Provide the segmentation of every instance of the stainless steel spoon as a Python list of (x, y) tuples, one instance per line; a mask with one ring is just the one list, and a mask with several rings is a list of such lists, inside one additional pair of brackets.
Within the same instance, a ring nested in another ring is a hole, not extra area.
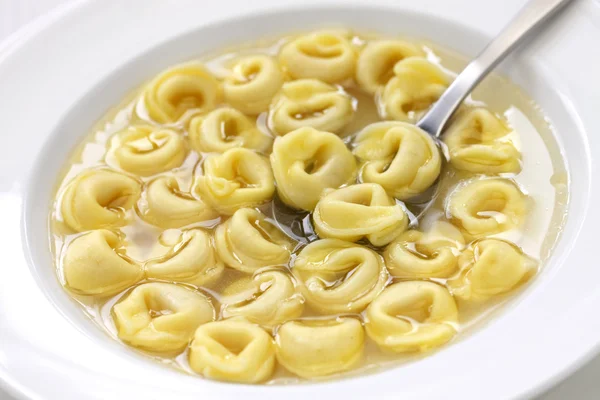
[[(538, 27), (573, 0), (530, 0), (518, 13), (513, 19), (483, 50), (478, 56), (467, 65), (438, 100), (420, 120), (416, 125), (439, 141), (438, 137), (442, 134), (447, 123), (463, 101), (468, 95), (480, 82), (495, 67), (528, 36)], [(292, 210), (277, 198), (273, 204), (273, 217), (278, 225), (286, 234), (294, 239), (304, 243), (308, 243), (318, 239), (312, 226), (309, 213)], [(417, 217), (421, 215), (435, 199), (435, 193)]]

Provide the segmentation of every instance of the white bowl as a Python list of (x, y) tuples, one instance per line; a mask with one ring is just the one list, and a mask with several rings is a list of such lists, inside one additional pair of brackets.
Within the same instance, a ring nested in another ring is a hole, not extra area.
[(57, 282), (48, 247), (47, 217), (56, 178), (69, 152), (99, 117), (131, 89), (167, 66), (225, 46), (284, 33), (340, 25), (362, 30), (423, 37), (468, 55), (475, 55), (524, 3), (520, 0), (506, 0), (502, 2), (424, 0), (409, 2), (378, 0), (292, 2), (279, 0), (199, 2), (192, 0), (169, 2), (162, 0), (103, 0), (77, 3), (28, 32), (24, 38), (0, 49), (0, 129), (3, 145), (0, 149), (0, 234), (2, 274), (0, 278), (0, 382), (17, 395), (27, 398), (95, 399), (144, 398), (274, 398), (299, 399), (341, 396), (348, 398), (378, 397), (489, 399), (527, 397), (540, 392), (591, 357), (600, 346), (600, 319), (595, 318), (600, 300), (600, 272), (596, 242), (600, 220), (600, 179), (595, 167), (600, 156), (600, 81), (596, 72), (600, 61), (597, 43), (600, 38), (600, 4), (595, 0), (578, 0), (548, 30), (504, 64), (503, 72), (527, 90), (549, 116), (569, 166), (571, 191), (569, 215), (562, 237), (549, 262), (533, 283), (510, 304), (503, 313), (474, 334), (422, 360), (371, 375), (323, 383), (291, 386), (252, 386), (225, 384), (185, 375), (140, 356), (110, 338), (88, 319)]

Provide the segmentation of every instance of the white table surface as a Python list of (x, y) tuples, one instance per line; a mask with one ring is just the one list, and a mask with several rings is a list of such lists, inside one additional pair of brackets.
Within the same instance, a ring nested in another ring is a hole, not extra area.
[[(539, 396), (537, 400), (583, 400), (600, 399), (600, 355), (591, 361), (574, 374), (543, 395)], [(58, 6), (70, 0), (0, 0), (0, 42), (15, 31)], [(5, 393), (0, 388), (0, 400), (12, 400), (14, 399)]]

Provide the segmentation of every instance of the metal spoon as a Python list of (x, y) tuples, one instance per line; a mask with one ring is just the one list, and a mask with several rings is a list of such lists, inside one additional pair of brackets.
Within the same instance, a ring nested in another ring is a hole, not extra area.
[[(463, 101), (468, 95), (492, 69), (496, 66), (514, 49), (539, 26), (573, 0), (530, 0), (504, 29), (484, 49), (478, 56), (467, 65), (438, 100), (420, 120), (416, 126), (435, 138), (441, 144), (438, 138), (443, 132), (447, 123)], [(310, 220), (310, 213), (302, 212), (291, 209), (278, 199), (273, 204), (273, 217), (278, 225), (286, 234), (294, 239), (307, 244), (319, 238), (315, 233)], [(418, 219), (428, 207), (437, 198), (434, 190), (433, 196), (417, 217)]]

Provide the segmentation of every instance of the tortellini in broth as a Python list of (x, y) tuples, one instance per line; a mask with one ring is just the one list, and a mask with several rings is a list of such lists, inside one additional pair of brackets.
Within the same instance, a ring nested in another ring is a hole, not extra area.
[(402, 234), (386, 248), (384, 255), (387, 267), (392, 276), (403, 278), (446, 278), (455, 273), (458, 267), (458, 254), (465, 244), (463, 236), (457, 228), (445, 221), (437, 221), (430, 229), (425, 231), (411, 230)]
[(213, 155), (208, 157), (203, 164), (203, 174), (196, 179), (195, 189), (206, 202), (214, 209), (225, 215), (232, 215), (237, 209), (260, 205), (270, 200), (275, 192), (274, 180), (270, 165), (265, 158), (250, 150), (242, 148), (233, 148), (220, 155)]
[(394, 75), (394, 67), (398, 62), (410, 57), (421, 57), (425, 55), (423, 50), (416, 45), (412, 43), (399, 40), (374, 40), (367, 43), (365, 47), (361, 52), (357, 62), (356, 75), (356, 79), (362, 89), (373, 95), (388, 83), (388, 82)]
[(280, 62), (290, 75), (295, 79), (315, 78), (330, 83), (343, 81), (352, 77), (354, 73), (357, 53), (349, 39), (348, 34), (342, 31), (320, 31), (301, 36), (285, 45), (279, 55)]
[(219, 279), (224, 269), (224, 265), (217, 257), (209, 234), (203, 230), (197, 229), (191, 229), (182, 233), (178, 241), (171, 247), (167, 253), (156, 259), (148, 261), (145, 265), (145, 271), (148, 278), (193, 284), (198, 286), (207, 285)]
[(198, 326), (214, 320), (215, 316), (215, 311), (210, 299), (206, 295), (191, 289), (173, 284), (156, 282), (141, 284), (128, 293), (113, 307), (112, 312), (116, 325), (119, 338), (130, 345), (152, 352), (161, 353), (176, 353), (182, 351), (188, 344)]
[(61, 208), (61, 214), (64, 221), (71, 229), (79, 232), (102, 228), (114, 228), (126, 225), (128, 222), (127, 211), (133, 208), (141, 194), (141, 183), (132, 177), (108, 169), (93, 169), (81, 173), (72, 180), (67, 186), (62, 197)]
[(243, 320), (224, 320), (210, 323), (201, 326), (196, 330), (189, 354), (189, 365), (193, 370), (206, 377), (219, 380), (236, 382), (253, 383), (263, 382), (271, 376), (275, 367), (275, 350), (272, 337), (260, 327)]
[(383, 289), (388, 279), (388, 273), (382, 257), (374, 251), (366, 247), (336, 239), (322, 239), (309, 244), (301, 250), (294, 262), (292, 270), (299, 282), (301, 292), (310, 306), (319, 312), (325, 314), (330, 314), (362, 311)]
[(427, 190), (436, 180), (440, 174), (441, 168), (441, 159), (440, 152), (435, 142), (427, 133), (412, 125), (401, 122), (380, 122), (369, 125), (356, 136), (354, 143), (354, 153), (363, 163), (361, 170), (361, 181), (380, 184), (390, 195), (401, 200), (409, 200)]
[(63, 263), (64, 267), (63, 273), (66, 287), (79, 294), (106, 296), (115, 294), (138, 282), (144, 276), (140, 265), (126, 256), (122, 248), (122, 239), (116, 234), (108, 230), (94, 230), (76, 238), (68, 245)]
[(449, 127), (444, 134), (443, 139), (448, 148), (451, 163), (455, 168), (475, 173), (495, 174), (500, 173), (516, 173), (520, 171), (520, 154), (511, 141), (505, 141), (510, 131), (506, 124), (488, 110), (481, 108), (477, 108), (462, 112)]
[[(354, 374), (451, 343), (456, 335), (480, 322), (482, 315), (521, 290), (536, 274), (550, 247), (542, 224), (557, 225), (549, 218), (560, 214), (546, 202), (554, 194), (557, 206), (561, 200), (554, 181), (542, 181), (545, 173), (557, 173), (561, 167), (542, 158), (552, 156), (531, 144), (542, 143), (522, 120), (529, 116), (521, 93), (509, 109), (504, 87), (489, 94), (484, 86), (468, 98), (448, 124), (439, 142), (416, 125), (452, 82), (453, 73), (445, 69), (462, 61), (430, 44), (345, 30), (321, 30), (285, 37), (172, 66), (157, 75), (98, 122), (88, 140), (74, 152), (59, 184), (50, 217), (50, 242), (60, 283), (113, 337), (163, 363), (203, 378), (249, 384), (285, 384)], [(492, 110), (484, 103), (489, 95), (501, 108)], [(536, 129), (542, 118), (530, 120)]]
[(367, 307), (365, 327), (368, 335), (381, 347), (389, 351), (400, 353), (404, 352), (425, 351), (441, 345), (453, 338), (457, 331), (458, 315), (456, 303), (452, 296), (446, 288), (435, 283), (424, 281), (407, 281), (390, 285)]
[(438, 66), (421, 57), (409, 57), (394, 65), (394, 77), (388, 81), (381, 94), (383, 113), (388, 118), (400, 121), (416, 122), (442, 94), (450, 84), (450, 79)]
[(215, 244), (220, 258), (230, 267), (248, 273), (252, 273), (263, 267), (285, 265), (289, 260), (294, 246), (291, 240), (273, 224), (267, 220), (264, 215), (255, 209), (244, 208), (235, 212), (231, 218), (217, 227), (215, 234)]
[(223, 85), (225, 101), (237, 109), (244, 113), (254, 115), (267, 110), (271, 101), (275, 95), (280, 89), (284, 81), (284, 76), (276, 60), (270, 56), (262, 55), (249, 55), (236, 60), (232, 66), (230, 75), (226, 77)]
[(302, 128), (276, 139), (270, 158), (273, 171), (277, 185), (277, 191), (280, 198), (291, 207), (310, 211), (314, 209), (324, 190), (330, 188), (337, 188), (354, 180), (357, 170), (356, 160), (341, 139), (332, 133), (319, 131), (311, 128)]
[(387, 244), (405, 230), (408, 224), (408, 217), (402, 207), (391, 198), (380, 185), (366, 183), (349, 186), (332, 191), (321, 198), (314, 211), (313, 216), (315, 228), (320, 237), (342, 239), (354, 242), (365, 237), (375, 246), (382, 246)]
[(146, 189), (145, 196), (139, 207), (139, 212), (142, 219), (151, 224), (165, 229), (170, 228), (177, 228), (196, 223), (200, 223), (213, 220), (218, 217), (218, 213), (209, 206), (200, 198), (193, 197), (192, 193), (184, 192), (180, 190), (177, 180), (173, 177), (159, 177), (148, 184)]
[(147, 112), (150, 118), (159, 123), (173, 123), (178, 121), (189, 112), (206, 112), (215, 108), (220, 102), (222, 97), (220, 83), (202, 64), (187, 64), (171, 68), (158, 75), (146, 88), (144, 92), (144, 99)]
[(516, 288), (530, 278), (537, 271), (537, 262), (523, 253), (521, 249), (511, 243), (496, 239), (483, 239), (476, 242), (462, 253), (459, 258), (460, 274), (449, 281), (449, 286), (455, 296), (464, 300), (486, 300), (492, 297), (506, 293)]
[(279, 135), (284, 135), (290, 132), (303, 127), (310, 127), (321, 130), (338, 133), (353, 119), (354, 111), (351, 97), (341, 89), (314, 79), (305, 79), (289, 82), (284, 84), (281, 91), (274, 100), (270, 112), (270, 127)]
[(271, 146), (273, 138), (267, 134), (262, 132), (251, 119), (235, 109), (227, 107), (223, 107), (213, 111), (205, 116), (197, 116), (192, 118), (189, 125), (189, 134), (193, 147), (200, 152), (215, 152), (222, 153), (230, 149), (242, 147), (262, 152), (267, 151)]
[(119, 167), (130, 173), (145, 177), (168, 171), (181, 166), (187, 156), (188, 146), (182, 134), (170, 129), (159, 129), (149, 126), (138, 126), (130, 127), (114, 136), (112, 142), (112, 153)]
[(473, 237), (477, 237), (499, 233), (517, 227), (521, 225), (527, 211), (527, 199), (525, 195), (515, 183), (508, 179), (495, 178), (497, 179), (483, 179), (471, 181), (457, 187), (449, 198), (447, 211), (452, 220), (467, 234)]
[(302, 377), (309, 378), (324, 376), (345, 371), (354, 367), (360, 360), (363, 354), (365, 337), (363, 328), (359, 320), (352, 318), (345, 318), (341, 317), (334, 319), (322, 319), (291, 321), (280, 326), (276, 338), (276, 352), (278, 361), (287, 369)]
[(224, 305), (222, 311), (224, 317), (242, 317), (254, 323), (268, 327), (274, 327), (286, 321), (300, 317), (304, 307), (304, 300), (300, 294), (296, 292), (293, 281), (287, 273), (279, 270), (268, 270), (257, 273), (250, 281), (243, 278), (224, 289), (225, 296), (222, 301)]

